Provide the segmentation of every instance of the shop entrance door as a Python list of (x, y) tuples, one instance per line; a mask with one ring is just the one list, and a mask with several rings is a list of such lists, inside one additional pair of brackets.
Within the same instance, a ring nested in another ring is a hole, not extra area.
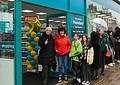
[[(22, 2), (22, 17), (21, 15), (22, 21), (22, 26), (21, 30), (22, 30), (21, 34), (22, 54), (22, 77), (23, 85), (42, 85), (41, 80), (41, 76), (42, 66), (40, 65), (38, 65), (38, 58), (40, 47), (38, 45), (38, 39), (42, 34), (45, 30), (45, 28), (49, 26), (50, 27), (53, 29), (52, 35), (55, 36), (56, 33), (57, 35), (57, 30), (59, 26), (65, 26), (66, 28), (66, 13), (62, 11), (48, 8), (41, 6), (31, 4)], [(56, 80), (55, 78), (57, 75), (57, 68), (55, 72), (51, 69), (49, 73), (53, 75), (50, 75), (50, 81), (51, 85), (55, 85), (54, 84)], [(51, 73), (54, 73), (54, 75), (53, 74)]]

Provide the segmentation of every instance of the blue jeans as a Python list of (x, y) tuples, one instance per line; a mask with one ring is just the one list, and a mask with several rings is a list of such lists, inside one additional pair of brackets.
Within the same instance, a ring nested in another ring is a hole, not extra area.
[(61, 75), (66, 76), (68, 75), (68, 56), (57, 56), (58, 60), (58, 66), (59, 76), (63, 76)]

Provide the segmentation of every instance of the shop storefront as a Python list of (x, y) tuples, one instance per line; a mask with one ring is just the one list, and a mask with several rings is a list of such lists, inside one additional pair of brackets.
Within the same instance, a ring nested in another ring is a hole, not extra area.
[[(31, 67), (33, 72), (34, 71), (33, 69), (34, 65), (28, 65), (28, 63), (32, 63), (28, 59), (29, 54), (28, 53), (28, 48), (30, 51), (30, 46), (28, 46), (28, 43), (32, 41), (28, 35), (29, 33), (31, 34), (32, 32), (32, 35), (36, 40), (34, 39), (37, 43), (37, 36), (38, 38), (39, 36), (39, 30), (43, 31), (46, 26), (51, 26), (53, 29), (53, 35), (55, 34), (58, 27), (59, 26), (65, 26), (67, 31), (67, 33), (72, 39), (72, 34), (73, 36), (74, 32), (79, 32), (77, 33), (82, 34), (86, 33), (87, 29), (86, 18), (86, 0), (14, 0), (1, 0), (0, 3), (0, 7), (2, 7), (0, 10), (0, 61), (4, 61), (4, 59), (6, 64), (5, 64), (0, 62), (1, 66), (3, 64), (2, 68), (3, 67), (4, 71), (0, 71), (0, 74), (3, 74), (2, 78), (1, 76), (0, 79), (0, 85), (22, 85), (22, 74), (26, 73), (27, 71), (31, 70), (31, 69), (27, 69)], [(37, 51), (35, 50), (36, 51), (32, 51), (31, 55), (36, 57), (33, 58), (36, 59), (37, 56)], [(36, 21), (36, 23), (35, 24), (30, 21)], [(32, 43), (32, 45), (36, 46), (36, 43)], [(9, 73), (10, 74), (3, 75), (6, 73), (3, 72)], [(33, 29), (37, 27), (37, 31)], [(6, 77), (4, 76), (8, 76), (8, 78), (7, 80)], [(8, 67), (10, 68), (4, 69), (4, 68)], [(6, 81), (7, 82), (3, 81), (6, 79)], [(37, 48), (35, 47), (35, 49), (39, 49)], [(32, 64), (35, 63), (34, 61)], [(4, 79), (3, 76), (5, 77)], [(8, 82), (11, 81), (13, 82)], [(31, 28), (30, 26), (31, 24)]]

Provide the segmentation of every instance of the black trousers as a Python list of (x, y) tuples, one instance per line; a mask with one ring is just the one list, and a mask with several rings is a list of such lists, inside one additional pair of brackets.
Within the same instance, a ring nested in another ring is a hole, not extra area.
[(48, 85), (48, 79), (49, 75), (50, 67), (49, 65), (43, 65), (42, 68), (43, 66), (42, 73), (42, 81), (43, 85)]
[(78, 62), (73, 60), (72, 63), (73, 74), (76, 75), (74, 76), (81, 79), (82, 77), (82, 71), (81, 66), (81, 62)]
[(97, 77), (99, 72), (99, 66), (97, 64), (93, 63), (91, 66), (91, 78)]
[(120, 60), (120, 44), (115, 44), (115, 59)]
[(83, 60), (82, 64), (81, 68), (82, 66), (82, 81), (91, 81), (91, 67), (87, 62)]

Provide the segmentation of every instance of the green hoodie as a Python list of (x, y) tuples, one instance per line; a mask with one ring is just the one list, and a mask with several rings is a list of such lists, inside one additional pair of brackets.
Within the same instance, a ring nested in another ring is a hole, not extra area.
[(71, 49), (70, 54), (71, 59), (75, 61), (79, 61), (78, 56), (77, 55), (83, 52), (83, 48), (81, 42), (79, 40), (75, 41), (76, 40), (72, 41)]

